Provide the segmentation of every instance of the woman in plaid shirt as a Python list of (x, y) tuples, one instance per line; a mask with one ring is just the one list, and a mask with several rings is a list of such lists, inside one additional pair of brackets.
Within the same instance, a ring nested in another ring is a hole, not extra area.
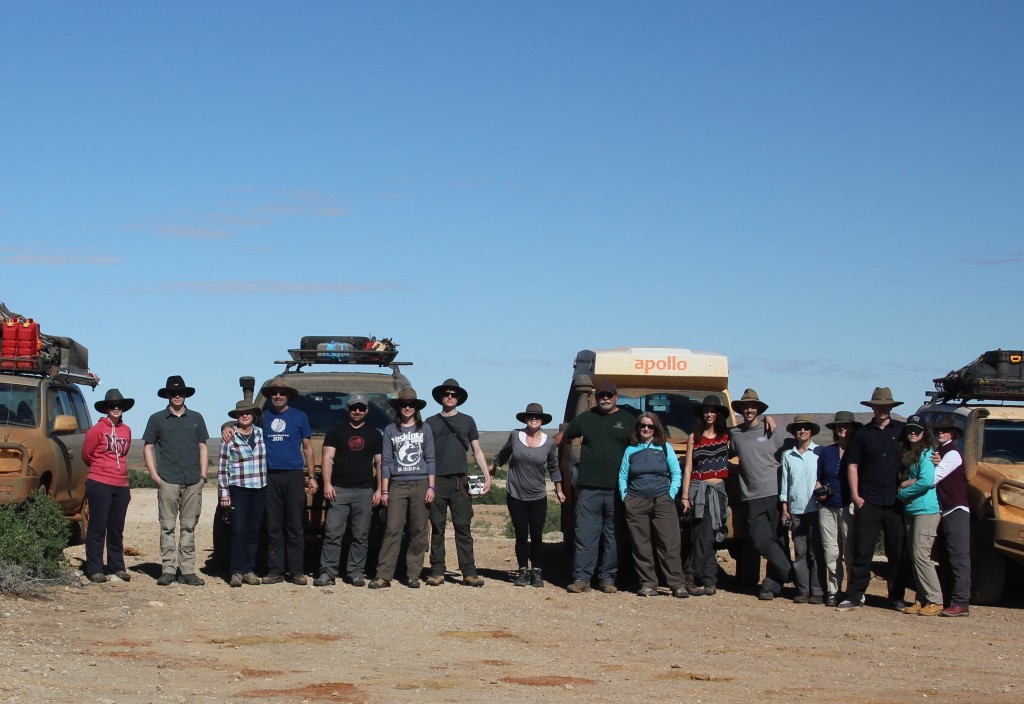
[(230, 587), (240, 587), (244, 584), (257, 585), (261, 582), (255, 574), (255, 559), (265, 504), (264, 488), (267, 484), (266, 450), (262, 430), (254, 424), (261, 411), (252, 402), (243, 400), (237, 403), (235, 409), (227, 414), (237, 421), (233, 438), (228, 442), (222, 442), (218, 472), (218, 483), (221, 506), (231, 510), (232, 541)]

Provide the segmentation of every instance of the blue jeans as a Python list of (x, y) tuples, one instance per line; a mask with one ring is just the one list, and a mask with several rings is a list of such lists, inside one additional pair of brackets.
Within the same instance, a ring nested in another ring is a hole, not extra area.
[(265, 488), (247, 488), (231, 485), (229, 489), (231, 501), (231, 528), (232, 532), (231, 565), (230, 571), (231, 575), (255, 573), (255, 559), (259, 540), (265, 505)]
[(321, 572), (333, 578), (338, 576), (342, 549), (343, 536), (351, 518), (351, 544), (349, 550), (347, 564), (347, 576), (351, 579), (366, 577), (365, 567), (368, 549), (368, 538), (372, 512), (372, 499), (374, 490), (370, 488), (351, 488), (335, 487), (336, 497), (330, 504), (326, 518), (325, 534), (321, 557)]
[[(615, 490), (579, 487), (576, 508), (575, 555), (573, 573), (574, 581), (589, 582), (597, 567), (599, 582), (614, 582), (617, 574), (617, 564), (618, 560), (615, 527), (616, 500)], [(603, 537), (604, 547), (600, 566), (597, 565), (599, 548)]]

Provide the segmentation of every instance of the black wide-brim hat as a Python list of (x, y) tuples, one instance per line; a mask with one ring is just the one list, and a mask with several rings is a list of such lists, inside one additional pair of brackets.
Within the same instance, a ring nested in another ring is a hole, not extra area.
[(174, 375), (168, 377), (164, 388), (158, 390), (157, 394), (160, 398), (169, 399), (172, 392), (182, 392), (187, 399), (195, 394), (195, 389), (186, 385), (182, 377), (178, 375)]
[(551, 414), (545, 413), (541, 404), (539, 403), (529, 403), (524, 412), (519, 413), (515, 416), (518, 421), (523, 423), (527, 422), (526, 417), (529, 415), (539, 415), (541, 418), (542, 425), (547, 425), (552, 421), (553, 417)]
[(414, 403), (417, 411), (422, 410), (428, 404), (425, 400), (417, 398), (416, 391), (411, 387), (407, 387), (400, 390), (397, 398), (392, 399), (388, 399), (388, 404), (398, 413), (401, 403)]
[(457, 406), (464, 404), (468, 398), (468, 392), (463, 388), (459, 384), (454, 378), (449, 378), (443, 383), (433, 388), (432, 392), (432, 396), (438, 404), (442, 404), (442, 393), (447, 390), (454, 390), (457, 394)]
[(130, 410), (135, 405), (135, 400), (131, 398), (125, 398), (117, 388), (112, 388), (107, 391), (103, 400), (94, 403), (94, 408), (100, 413), (107, 414), (113, 405), (120, 405), (122, 412)]
[(701, 403), (692, 406), (692, 410), (695, 415), (702, 416), (704, 407), (710, 407), (715, 409), (718, 414), (724, 418), (728, 418), (731, 410), (725, 406), (719, 396), (715, 394), (711, 394), (704, 397)]

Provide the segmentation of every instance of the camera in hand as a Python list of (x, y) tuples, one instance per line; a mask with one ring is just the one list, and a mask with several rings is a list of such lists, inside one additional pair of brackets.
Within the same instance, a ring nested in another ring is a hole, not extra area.
[(833, 492), (832, 488), (830, 484), (825, 484), (819, 487), (818, 487), (813, 490), (813, 496), (820, 500), (826, 500), (832, 496)]

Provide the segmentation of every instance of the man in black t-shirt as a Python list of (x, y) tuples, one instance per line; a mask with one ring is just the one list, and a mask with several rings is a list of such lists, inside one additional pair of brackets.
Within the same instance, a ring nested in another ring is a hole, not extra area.
[(314, 586), (333, 585), (338, 574), (343, 536), (351, 518), (351, 543), (347, 563), (347, 574), (353, 586), (361, 587), (365, 585), (365, 566), (368, 548), (368, 536), (373, 507), (381, 503), (381, 471), (382, 437), (379, 431), (365, 422), (368, 406), (366, 398), (359, 394), (349, 397), (347, 421), (337, 424), (326, 433), (322, 453), (322, 481), (325, 499), (330, 502), (326, 520), (325, 534), (321, 558), (321, 575), (314, 580)]

